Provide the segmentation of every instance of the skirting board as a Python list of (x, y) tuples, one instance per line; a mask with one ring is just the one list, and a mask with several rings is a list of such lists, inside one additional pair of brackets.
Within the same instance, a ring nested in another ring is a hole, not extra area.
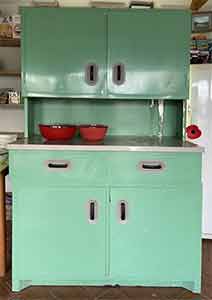
[(203, 240), (204, 239), (212, 239), (212, 234), (204, 233), (202, 235)]

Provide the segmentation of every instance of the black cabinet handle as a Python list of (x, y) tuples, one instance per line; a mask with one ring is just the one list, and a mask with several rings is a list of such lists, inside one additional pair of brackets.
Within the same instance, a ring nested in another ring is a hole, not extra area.
[(94, 221), (95, 219), (95, 202), (91, 201), (93, 202), (90, 202), (90, 221)]
[(59, 164), (49, 163), (48, 166), (49, 168), (60, 169), (64, 169), (68, 168), (68, 164)]
[(52, 169), (52, 171), (56, 170), (60, 171), (60, 170), (62, 171), (69, 170), (71, 165), (70, 161), (62, 160), (49, 160), (45, 162), (46, 167), (51, 171)]
[(128, 205), (127, 201), (121, 200), (120, 202), (119, 200), (118, 207), (118, 215), (119, 223), (124, 224), (126, 224), (128, 219)]
[(87, 83), (89, 85), (93, 86), (97, 84), (98, 80), (98, 68), (97, 64), (93, 63), (91, 63), (87, 65), (85, 71), (85, 80)]
[(124, 64), (120, 63), (121, 64), (115, 64), (113, 67), (113, 80), (114, 84), (118, 85), (122, 85), (125, 81), (126, 79), (126, 75), (125, 68)]
[(141, 161), (138, 165), (139, 170), (143, 171), (158, 172), (163, 171), (165, 168), (165, 163), (161, 161)]
[(120, 205), (120, 217), (121, 221), (125, 221), (126, 219), (126, 206), (124, 202), (121, 202)]
[(89, 200), (91, 201), (88, 201), (87, 210), (88, 216), (88, 220), (90, 224), (95, 224), (97, 221), (97, 212), (98, 206), (97, 201), (93, 200)]

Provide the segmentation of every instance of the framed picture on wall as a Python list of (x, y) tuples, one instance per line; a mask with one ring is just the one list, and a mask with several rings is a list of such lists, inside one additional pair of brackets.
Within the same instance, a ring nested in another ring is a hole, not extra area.
[(192, 32), (196, 33), (199, 32), (208, 32), (212, 31), (212, 12), (199, 12), (201, 13), (196, 13), (192, 14)]

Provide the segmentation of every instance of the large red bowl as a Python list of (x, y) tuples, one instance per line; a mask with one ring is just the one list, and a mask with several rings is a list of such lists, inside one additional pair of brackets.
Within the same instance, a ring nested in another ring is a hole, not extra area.
[(39, 124), (39, 126), (40, 132), (43, 137), (48, 140), (68, 140), (73, 138), (76, 132), (77, 128), (77, 126), (73, 125), (65, 125), (61, 124), (49, 125)]
[(92, 125), (80, 125), (79, 128), (80, 134), (83, 139), (87, 141), (95, 142), (100, 141), (104, 139), (107, 132), (108, 126), (96, 124), (94, 125), (90, 124)]

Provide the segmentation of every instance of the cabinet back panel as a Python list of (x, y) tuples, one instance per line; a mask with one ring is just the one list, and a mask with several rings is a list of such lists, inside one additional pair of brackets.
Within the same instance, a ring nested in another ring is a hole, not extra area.
[(181, 137), (182, 133), (183, 105), (183, 101), (167, 101), (161, 102), (149, 100), (139, 101), (129, 100), (121, 101), (95, 100), (91, 101), (85, 100), (74, 100), (62, 99), (58, 100), (52, 99), (35, 99), (30, 99), (28, 105), (28, 114), (29, 136), (31, 136), (39, 134), (38, 123), (49, 124), (61, 123), (78, 124), (105, 124), (109, 126), (109, 130), (108, 135), (127, 135), (150, 136), (176, 136)]

